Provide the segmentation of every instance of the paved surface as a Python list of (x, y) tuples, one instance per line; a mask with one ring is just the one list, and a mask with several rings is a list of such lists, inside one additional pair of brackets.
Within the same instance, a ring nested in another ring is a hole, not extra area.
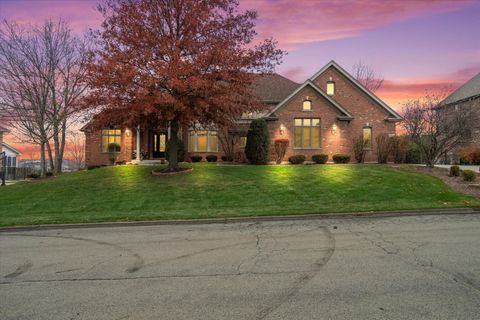
[(480, 319), (480, 214), (467, 215), (317, 220), (226, 224), (129, 227), (7, 232), (0, 233), (0, 319), (287, 319)]
[[(460, 169), (463, 170), (472, 170), (476, 172), (479, 172), (480, 170), (480, 166), (476, 165), (459, 165)], [(442, 165), (436, 164), (435, 167), (443, 168), (447, 169), (451, 169), (449, 168), (453, 165)], [(422, 166), (426, 166), (424, 165), (419, 165)]]

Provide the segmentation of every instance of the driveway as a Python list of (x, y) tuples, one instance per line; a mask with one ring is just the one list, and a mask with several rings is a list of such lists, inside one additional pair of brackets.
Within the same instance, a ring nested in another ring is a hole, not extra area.
[(0, 233), (0, 319), (305, 319), (478, 319), (480, 304), (480, 214), (465, 215), (423, 216), (391, 218), (363, 218), (227, 224), (96, 228)]

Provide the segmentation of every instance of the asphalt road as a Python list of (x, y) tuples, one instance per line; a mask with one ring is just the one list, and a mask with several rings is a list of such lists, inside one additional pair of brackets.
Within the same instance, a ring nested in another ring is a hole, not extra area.
[(316, 220), (226, 224), (97, 228), (0, 233), (0, 319), (230, 319), (480, 319), (480, 214), (464, 215)]

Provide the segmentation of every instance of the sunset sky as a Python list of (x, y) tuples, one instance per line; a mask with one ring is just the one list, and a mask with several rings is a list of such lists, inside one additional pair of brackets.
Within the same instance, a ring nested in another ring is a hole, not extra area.
[[(253, 9), (258, 11), (257, 31), (260, 38), (273, 37), (279, 42), (279, 47), (289, 52), (277, 72), (297, 82), (303, 82), (329, 61), (333, 59), (349, 71), (354, 63), (360, 61), (373, 67), (385, 80), (383, 87), (376, 94), (395, 109), (400, 110), (403, 101), (420, 96), (427, 90), (437, 90), (446, 87), (453, 90), (480, 72), (480, 0), (457, 1), (411, 0), (400, 1), (378, 0), (343, 1), (303, 0), (240, 0), (242, 9)], [(74, 31), (80, 33), (92, 28), (98, 28), (101, 22), (101, 16), (96, 10), (97, 0), (0, 0), (0, 17), (21, 23), (38, 24), (49, 18), (61, 17), (69, 21)], [(10, 134), (5, 139), (26, 153), (28, 148), (18, 145)]]

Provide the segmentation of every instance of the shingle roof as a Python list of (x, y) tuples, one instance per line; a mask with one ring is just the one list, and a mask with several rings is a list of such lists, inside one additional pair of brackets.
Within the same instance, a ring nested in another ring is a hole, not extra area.
[(278, 103), (282, 101), (300, 86), (300, 84), (294, 82), (276, 73), (269, 74), (257, 75), (255, 81), (253, 88), (254, 94), (258, 97), (260, 101), (268, 103)]
[(480, 95), (480, 73), (479, 73), (468, 81), (466, 83), (456, 90), (440, 103), (443, 105), (451, 104), (459, 101), (467, 99), (474, 96)]

